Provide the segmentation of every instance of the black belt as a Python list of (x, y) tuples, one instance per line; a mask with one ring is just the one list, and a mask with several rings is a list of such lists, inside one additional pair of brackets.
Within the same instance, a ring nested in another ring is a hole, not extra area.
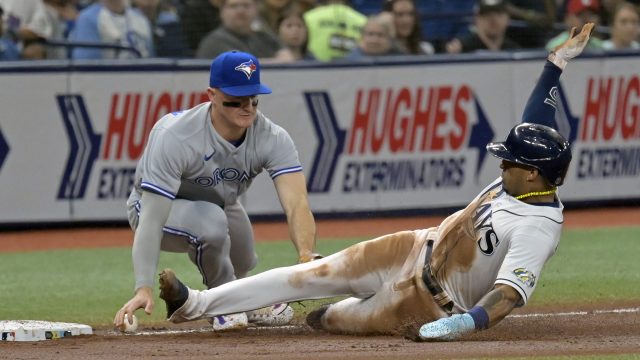
[(432, 295), (436, 303), (444, 310), (448, 313), (451, 313), (454, 305), (454, 303), (449, 297), (443, 289), (439, 285), (435, 280), (432, 275), (430, 263), (433, 248), (434, 240), (428, 240), (427, 244), (427, 248), (425, 258), (425, 262), (422, 273), (422, 278), (425, 285), (429, 291)]

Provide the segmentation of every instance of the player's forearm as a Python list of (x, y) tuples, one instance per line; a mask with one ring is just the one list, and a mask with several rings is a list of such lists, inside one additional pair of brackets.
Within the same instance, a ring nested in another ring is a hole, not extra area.
[(488, 316), (488, 322), (487, 327), (491, 327), (497, 324), (509, 314), (510, 314), (520, 299), (519, 293), (509, 286), (503, 285), (499, 285), (480, 300), (477, 305), (483, 308), (486, 312)]
[(295, 207), (288, 216), (289, 232), (300, 259), (307, 257), (311, 257), (315, 250), (316, 234), (316, 228), (314, 219), (311, 212), (306, 204), (301, 204)]
[(522, 118), (523, 122), (535, 123), (545, 125), (556, 129), (555, 119), (556, 103), (557, 100), (555, 88), (559, 87), (559, 80), (562, 73), (561, 69), (548, 60), (545, 65), (542, 73), (527, 102)]
[(155, 275), (159, 258), (161, 241), (163, 234), (163, 227), (166, 222), (171, 206), (171, 200), (162, 196), (156, 195), (144, 191), (141, 201), (143, 205), (138, 226), (135, 233), (132, 251), (132, 256), (135, 279), (135, 288), (136, 290), (142, 287), (153, 287), (155, 280)]

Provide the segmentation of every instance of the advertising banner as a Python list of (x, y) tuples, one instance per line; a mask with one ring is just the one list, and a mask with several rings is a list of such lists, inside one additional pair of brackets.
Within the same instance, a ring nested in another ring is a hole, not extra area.
[[(277, 66), (264, 69), (261, 80), (275, 90), (260, 100), (260, 111), (291, 133), (304, 168), (313, 212), (319, 214), (419, 211), (464, 206), (478, 191), (500, 175), (499, 162), (487, 154), (485, 146), (489, 141), (503, 140), (511, 127), (521, 121), (521, 114), (545, 62), (540, 59), (510, 61), (500, 57), (492, 61), (434, 61), (364, 65)], [(126, 220), (125, 203), (134, 180), (135, 168), (153, 124), (165, 114), (208, 101), (205, 90), (208, 82), (208, 64), (176, 63), (153, 65), (63, 67), (39, 72), (0, 70), (0, 108), (4, 109), (0, 124), (0, 223)], [(640, 77), (635, 56), (590, 57), (573, 61), (562, 76), (561, 85), (546, 98), (557, 110), (557, 126), (573, 145), (573, 161), (561, 193), (563, 201), (577, 202), (640, 198)], [(270, 177), (260, 175), (241, 199), (250, 215), (272, 215), (282, 213)]]

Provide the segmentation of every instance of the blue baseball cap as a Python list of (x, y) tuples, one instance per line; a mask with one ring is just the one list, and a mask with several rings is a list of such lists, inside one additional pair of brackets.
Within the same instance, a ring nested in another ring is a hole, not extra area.
[(269, 94), (273, 91), (268, 87), (260, 83), (260, 65), (258, 59), (251, 54), (237, 51), (229, 51), (221, 54), (214, 59), (211, 65), (209, 86), (213, 88), (218, 88), (226, 94), (233, 96), (251, 96), (261, 94)]

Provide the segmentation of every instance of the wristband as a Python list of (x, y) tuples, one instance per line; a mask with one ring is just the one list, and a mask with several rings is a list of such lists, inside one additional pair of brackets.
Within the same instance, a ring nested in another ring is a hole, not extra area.
[(474, 320), (475, 328), (478, 330), (483, 330), (489, 328), (489, 318), (488, 314), (484, 308), (480, 306), (475, 306), (467, 312)]
[(562, 69), (563, 71), (567, 64), (567, 61), (561, 57), (556, 54), (555, 52), (551, 52), (548, 56), (548, 60), (555, 65), (561, 69)]

